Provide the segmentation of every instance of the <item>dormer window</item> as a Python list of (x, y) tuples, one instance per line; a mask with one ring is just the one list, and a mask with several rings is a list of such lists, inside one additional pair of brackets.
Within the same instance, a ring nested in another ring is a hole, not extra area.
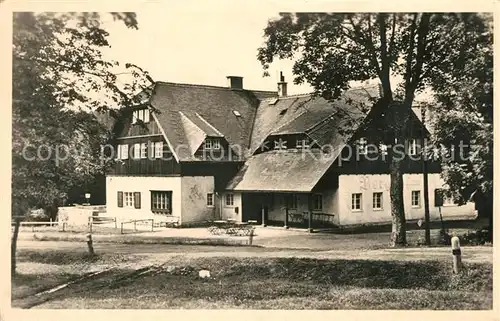
[(220, 141), (219, 139), (207, 138), (205, 141), (204, 145), (204, 149), (207, 150), (209, 149), (218, 150), (221, 148)]
[(296, 142), (296, 148), (299, 149), (306, 149), (310, 147), (310, 142), (308, 138), (304, 139), (298, 139)]
[(143, 109), (139, 110), (135, 110), (133, 113), (133, 118), (132, 123), (135, 124), (139, 121), (138, 120), (142, 121), (144, 123), (149, 123), (150, 119), (150, 114), (149, 109)]
[(358, 155), (366, 155), (367, 153), (367, 142), (365, 138), (360, 138), (357, 142), (357, 147)]
[(287, 148), (286, 144), (287, 142), (286, 140), (282, 140), (281, 137), (279, 140), (275, 140), (274, 143), (274, 149), (277, 150), (286, 150)]

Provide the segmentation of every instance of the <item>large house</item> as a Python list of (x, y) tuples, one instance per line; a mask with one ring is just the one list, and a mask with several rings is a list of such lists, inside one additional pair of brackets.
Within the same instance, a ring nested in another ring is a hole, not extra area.
[[(252, 221), (265, 225), (316, 227), (314, 226), (342, 226), (390, 222), (390, 177), (383, 146), (377, 152), (379, 157), (375, 161), (369, 158), (370, 131), (369, 120), (380, 116), (371, 109), (380, 94), (378, 85), (349, 89), (334, 103), (313, 95), (287, 95), (287, 84), (282, 76), (275, 92), (243, 89), (243, 77), (229, 76), (227, 87), (157, 82), (142, 104), (126, 111), (117, 124), (116, 156), (118, 160), (112, 172), (106, 177), (106, 202), (108, 215), (123, 219), (154, 218), (157, 222), (174, 221), (184, 227), (212, 220)], [(404, 167), (404, 200), (407, 219), (424, 218), (422, 162), (409, 160)], [(434, 205), (435, 191), (442, 188), (443, 182), (439, 175), (439, 164), (429, 164), (430, 219), (439, 219), (440, 211), (444, 218), (473, 215), (474, 204), (458, 206), (448, 199), (440, 209)], [(419, 141), (428, 134), (416, 113), (412, 113), (408, 133), (412, 139), (406, 143), (408, 154), (416, 154)]]

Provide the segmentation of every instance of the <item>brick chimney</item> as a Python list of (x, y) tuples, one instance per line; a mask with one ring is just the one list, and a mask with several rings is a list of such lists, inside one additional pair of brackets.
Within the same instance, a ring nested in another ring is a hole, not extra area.
[(243, 77), (237, 76), (227, 76), (228, 82), (228, 87), (232, 89), (243, 89)]
[(280, 72), (280, 78), (278, 84), (278, 96), (281, 97), (286, 97), (287, 95), (287, 82), (285, 82), (285, 77), (283, 76), (283, 72)]

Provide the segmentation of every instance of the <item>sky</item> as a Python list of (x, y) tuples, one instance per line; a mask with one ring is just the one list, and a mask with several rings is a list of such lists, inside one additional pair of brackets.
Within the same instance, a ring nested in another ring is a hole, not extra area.
[[(242, 76), (244, 89), (276, 91), (280, 71), (282, 71), (288, 84), (288, 95), (313, 92), (313, 88), (307, 84), (294, 85), (292, 72), (293, 60), (282, 60), (274, 62), (269, 69), (270, 77), (263, 77), (263, 69), (257, 58), (257, 49), (264, 44), (264, 30), (269, 20), (279, 18), (279, 12), (284, 9), (272, 1), (256, 2), (247, 2), (243, 5), (239, 2), (225, 2), (225, 6), (215, 6), (210, 2), (190, 1), (180, 2), (159, 2), (150, 0), (143, 3), (147, 4), (136, 10), (139, 30), (129, 29), (121, 22), (113, 22), (111, 17), (104, 22), (104, 28), (110, 33), (109, 40), (111, 47), (104, 50), (105, 57), (124, 63), (128, 62), (133, 63), (148, 71), (155, 81), (222, 86), (227, 86), (227, 76)], [(402, 79), (401, 76), (392, 78), (393, 90)], [(417, 95), (417, 100), (428, 100), (429, 93)], [(371, 83), (378, 83), (374, 79)]]
[(298, 86), (293, 84), (292, 70), (293, 62), (289, 60), (276, 62), (270, 68), (270, 77), (263, 77), (263, 69), (256, 57), (258, 48), (264, 43), (263, 31), (269, 19), (279, 15), (272, 10), (260, 10), (256, 7), (250, 7), (243, 12), (239, 9), (228, 7), (224, 9), (218, 8), (189, 7), (189, 2), (167, 7), (159, 5), (144, 8), (137, 12), (139, 30), (128, 29), (121, 23), (105, 22), (105, 28), (110, 33), (109, 40), (111, 48), (105, 50), (105, 57), (122, 62), (130, 62), (136, 64), (150, 73), (154, 80), (172, 82), (223, 86), (227, 85), (226, 75), (243, 76), (243, 88), (258, 90), (277, 90), (277, 82), (279, 71), (283, 71), (285, 78), (288, 83), (288, 94), (310, 93), (313, 89), (307, 85)]

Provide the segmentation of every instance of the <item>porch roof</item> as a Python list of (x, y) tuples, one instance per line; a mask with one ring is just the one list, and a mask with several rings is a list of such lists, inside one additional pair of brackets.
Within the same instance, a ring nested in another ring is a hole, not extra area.
[(246, 163), (226, 186), (227, 190), (255, 192), (310, 192), (336, 159), (341, 149), (326, 154), (319, 151), (271, 151), (255, 155), (248, 159)]

